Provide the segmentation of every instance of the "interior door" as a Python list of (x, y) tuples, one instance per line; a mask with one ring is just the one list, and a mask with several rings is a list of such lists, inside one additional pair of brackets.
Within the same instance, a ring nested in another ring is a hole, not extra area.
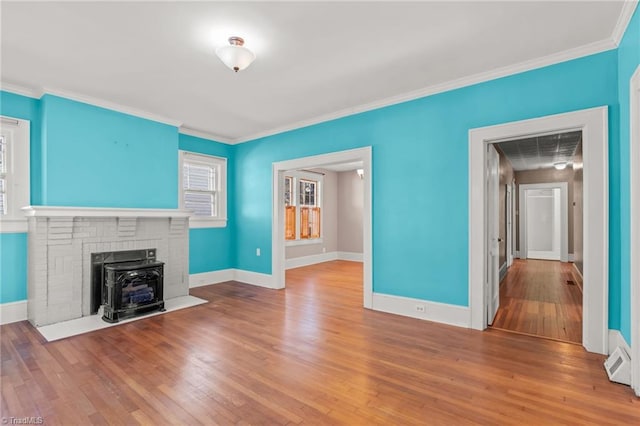
[(526, 203), (526, 232), (527, 258), (549, 260), (561, 260), (561, 214), (560, 209), (561, 205), (559, 188), (550, 188), (546, 189), (529, 189), (525, 191)]
[(507, 184), (506, 187), (506, 247), (506, 253), (507, 267), (511, 266), (513, 262), (513, 249), (512, 222), (513, 212), (512, 214), (513, 206), (513, 198), (512, 188), (511, 184)]
[(492, 324), (499, 307), (499, 157), (497, 152), (493, 145), (489, 144), (487, 154), (487, 232), (487, 276), (486, 286), (487, 290), (487, 324)]

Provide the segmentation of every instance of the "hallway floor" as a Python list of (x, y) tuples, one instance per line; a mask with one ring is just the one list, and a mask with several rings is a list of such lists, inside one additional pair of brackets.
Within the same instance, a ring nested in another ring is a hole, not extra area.
[(577, 273), (572, 263), (529, 259), (515, 259), (500, 286), (500, 306), (492, 327), (517, 332), (574, 343), (582, 343), (582, 301), (581, 278)]

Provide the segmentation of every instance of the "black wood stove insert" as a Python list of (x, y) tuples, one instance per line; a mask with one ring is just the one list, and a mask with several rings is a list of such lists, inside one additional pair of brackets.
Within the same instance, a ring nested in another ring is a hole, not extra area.
[(98, 253), (92, 253), (92, 281), (91, 314), (97, 313), (100, 305), (104, 305), (104, 314), (102, 319), (111, 323), (117, 322), (122, 319), (131, 317), (158, 310), (164, 311), (163, 288), (163, 271), (164, 263), (156, 261), (155, 256), (156, 249), (136, 250)]

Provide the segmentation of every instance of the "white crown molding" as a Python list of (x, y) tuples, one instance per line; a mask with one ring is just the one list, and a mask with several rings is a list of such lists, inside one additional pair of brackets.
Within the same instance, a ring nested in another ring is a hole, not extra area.
[(200, 138), (216, 142), (227, 144), (233, 144), (232, 140), (226, 137), (208, 132), (195, 129), (182, 125), (179, 129), (179, 133)]
[(614, 43), (616, 47), (620, 44), (633, 15), (635, 10), (638, 5), (638, 1), (624, 1), (622, 9), (617, 22), (612, 33), (611, 38)]
[(598, 53), (617, 48), (615, 43), (610, 39), (596, 42), (546, 56), (503, 67), (469, 76), (434, 85), (421, 89), (348, 108), (306, 120), (300, 121), (248, 136), (235, 139), (229, 143), (236, 144), (243, 143), (285, 132), (360, 113), (393, 105), (437, 94), (524, 72)]
[(91, 105), (142, 118), (173, 126), (178, 128), (182, 126), (182, 122), (131, 107), (119, 104), (85, 95), (45, 87), (43, 90), (42, 95), (47, 94), (61, 97), (79, 102), (86, 103)]
[(41, 97), (41, 92), (27, 87), (21, 86), (15, 84), (4, 82), (0, 82), (0, 90), (28, 97), (37, 99)]
[(60, 206), (27, 206), (22, 209), (26, 217), (134, 217), (139, 218), (143, 217), (150, 218), (187, 218), (192, 215), (191, 211), (176, 209), (154, 209), (114, 208), (73, 207)]

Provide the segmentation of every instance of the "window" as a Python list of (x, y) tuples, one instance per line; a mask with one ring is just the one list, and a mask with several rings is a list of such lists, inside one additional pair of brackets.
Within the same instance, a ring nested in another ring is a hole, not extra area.
[(193, 211), (193, 215), (190, 219), (190, 228), (213, 227), (221, 227), (226, 226), (226, 159), (183, 151), (180, 151), (180, 208)]
[(5, 117), (1, 117), (0, 124), (0, 219), (2, 232), (27, 232), (27, 222), (21, 209), (30, 204), (29, 157), (29, 146), (30, 142), (29, 133), (29, 121)]
[(289, 175), (285, 176), (285, 189), (284, 193), (285, 207), (285, 239), (288, 245), (321, 242), (321, 188), (322, 174), (312, 175), (307, 173), (293, 172)]

